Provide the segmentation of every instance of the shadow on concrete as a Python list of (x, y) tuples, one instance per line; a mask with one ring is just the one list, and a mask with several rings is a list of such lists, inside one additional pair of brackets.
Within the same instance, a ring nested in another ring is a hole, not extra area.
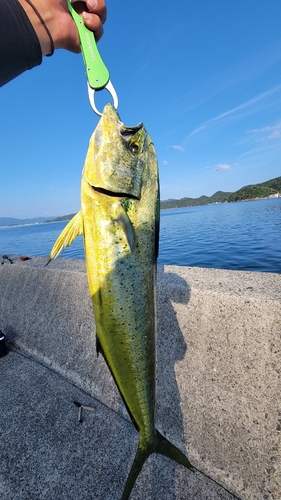
[[(157, 400), (157, 411), (156, 426), (171, 442), (177, 446), (188, 456), (188, 451), (184, 445), (184, 428), (180, 394), (176, 379), (175, 366), (177, 362), (183, 360), (186, 354), (187, 346), (181, 331), (173, 303), (182, 304), (187, 304), (190, 297), (190, 287), (184, 279), (173, 273), (165, 273), (163, 266), (158, 268), (157, 285)], [(161, 484), (161, 498), (178, 498), (179, 478), (182, 474), (193, 475), (190, 471), (166, 458), (155, 454), (149, 464), (150, 472), (150, 480), (146, 492), (151, 494), (151, 498), (159, 494), (159, 484)], [(164, 462), (169, 461), (171, 474), (165, 476), (162, 472), (166, 468), (162, 466)]]

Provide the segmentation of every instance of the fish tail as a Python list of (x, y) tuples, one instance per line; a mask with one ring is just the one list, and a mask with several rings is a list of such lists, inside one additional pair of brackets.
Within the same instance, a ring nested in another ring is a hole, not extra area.
[(128, 477), (124, 491), (121, 500), (128, 500), (131, 492), (145, 462), (149, 456), (153, 453), (158, 453), (168, 457), (173, 460), (182, 465), (186, 467), (190, 470), (194, 472), (194, 468), (189, 461), (185, 455), (174, 445), (163, 436), (160, 432), (156, 430), (156, 439), (154, 443), (149, 445), (145, 448), (143, 447), (143, 443), (140, 441), (130, 473)]
[(194, 472), (195, 470), (185, 455), (174, 445), (163, 436), (160, 432), (156, 430), (157, 439), (156, 450), (155, 448), (156, 453), (158, 453), (163, 455), (186, 467), (190, 470)]
[(121, 498), (121, 500), (128, 500), (131, 492), (138, 476), (139, 475), (144, 464), (146, 460), (153, 451), (149, 449), (143, 449), (140, 444), (139, 444), (134, 461), (129, 474), (123, 494)]

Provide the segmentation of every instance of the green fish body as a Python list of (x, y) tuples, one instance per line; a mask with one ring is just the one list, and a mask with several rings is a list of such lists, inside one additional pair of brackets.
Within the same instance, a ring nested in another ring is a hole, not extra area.
[(97, 351), (102, 353), (112, 374), (136, 429), (140, 432), (139, 446), (121, 500), (128, 499), (137, 477), (145, 461), (150, 454), (156, 452), (166, 455), (192, 470), (191, 465), (185, 455), (161, 435), (155, 428), (156, 384), (156, 324), (155, 283), (159, 235), (159, 189), (157, 159), (153, 143), (142, 124), (132, 127), (124, 127), (112, 105), (107, 104), (91, 138), (82, 176), (81, 189), (81, 209), (69, 223), (58, 238), (51, 252), (49, 261), (54, 258), (79, 235), (83, 233), (86, 266), (96, 325)]

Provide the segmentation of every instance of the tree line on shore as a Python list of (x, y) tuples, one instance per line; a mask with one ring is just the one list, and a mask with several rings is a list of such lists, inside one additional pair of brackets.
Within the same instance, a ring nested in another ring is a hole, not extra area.
[(281, 176), (258, 184), (245, 186), (234, 192), (228, 192), (218, 191), (209, 197), (204, 195), (198, 198), (186, 198), (165, 200), (160, 202), (160, 209), (166, 209), (179, 208), (211, 204), (220, 203), (225, 203), (242, 201), (266, 198), (281, 193)]

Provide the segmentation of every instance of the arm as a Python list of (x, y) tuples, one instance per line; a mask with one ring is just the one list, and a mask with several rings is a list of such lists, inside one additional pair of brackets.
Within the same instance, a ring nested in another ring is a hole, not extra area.
[[(26, 70), (42, 63), (42, 57), (50, 52), (51, 42), (46, 30), (31, 6), (24, 0), (0, 0), (0, 87)], [(68, 11), (66, 0), (31, 0), (42, 17), (47, 26), (53, 40), (55, 49), (62, 48), (78, 53), (80, 49), (79, 40), (76, 27)], [(84, 21), (88, 28), (94, 31), (97, 40), (102, 36), (103, 30), (102, 25), (106, 18), (106, 9), (104, 0), (75, 1), (76, 10), (82, 15)]]

